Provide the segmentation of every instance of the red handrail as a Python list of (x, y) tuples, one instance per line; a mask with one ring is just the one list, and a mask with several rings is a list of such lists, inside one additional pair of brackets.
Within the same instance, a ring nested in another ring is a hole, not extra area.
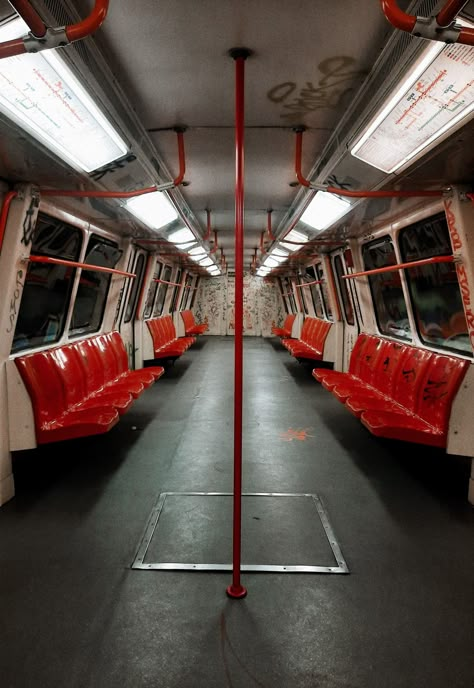
[(412, 197), (440, 197), (444, 194), (443, 190), (417, 190), (413, 191), (401, 190), (384, 190), (380, 191), (360, 190), (355, 191), (347, 190), (321, 184), (314, 184), (304, 177), (301, 170), (302, 144), (302, 139), (304, 130), (301, 126), (300, 128), (295, 129), (296, 136), (295, 159), (295, 172), (299, 183), (308, 188), (347, 197), (357, 198)]
[(267, 211), (267, 230), (268, 236), (271, 241), (275, 241), (276, 239), (277, 238), (273, 235), (272, 228), (272, 224), (271, 215), (273, 211), (270, 209), (268, 210)]
[(92, 265), (85, 263), (55, 258), (47, 256), (31, 255), (27, 258), (31, 262), (49, 264), (65, 265), (66, 266), (79, 268), (90, 271), (107, 273), (120, 275), (132, 279), (136, 277), (136, 274), (131, 273), (111, 268), (100, 266)]
[(154, 279), (153, 281), (158, 283), (165, 284), (173, 286), (181, 286), (181, 283), (176, 283), (159, 279)]
[(294, 286), (297, 288), (301, 288), (310, 286), (316, 284), (322, 284), (323, 282), (323, 280), (314, 280), (316, 281), (306, 282), (308, 283), (298, 284)]
[(203, 241), (208, 241), (210, 237), (211, 233), (211, 211), (210, 209), (206, 209), (207, 224), (206, 231), (205, 235), (203, 237)]
[[(61, 27), (54, 29), (47, 28), (39, 16), (27, 0), (15, 0), (10, 2), (26, 22), (31, 30), (31, 34), (24, 37), (5, 42), (0, 44), (0, 59), (31, 52), (37, 52), (62, 46), (84, 38), (96, 31), (106, 18), (109, 4), (109, 0), (96, 0), (94, 8), (87, 18), (75, 24), (65, 26), (63, 32)], [(27, 42), (29, 47), (27, 51)]]
[(461, 0), (448, 0), (436, 17), (419, 17), (405, 13), (399, 8), (396, 0), (380, 0), (382, 8), (386, 18), (394, 27), (418, 36), (432, 40), (436, 40), (449, 43), (457, 43), (469, 45), (474, 45), (474, 29), (456, 25), (455, 20), (458, 13), (466, 3)]
[(408, 269), (419, 266), (440, 263), (454, 262), (454, 256), (437, 256), (410, 262), (402, 263), (398, 264), (350, 274), (342, 276), (342, 279), (351, 279), (361, 277), (363, 276), (395, 271), (403, 269)]
[(4, 238), (7, 220), (11, 203), (16, 196), (18, 195), (18, 191), (9, 191), (5, 194), (0, 214), (0, 255), (2, 249)]
[(43, 21), (34, 8), (33, 8), (28, 0), (9, 0), (10, 3), (16, 11), (26, 23), (35, 37), (40, 38), (46, 34), (47, 28)]
[(210, 255), (215, 253), (218, 249), (219, 247), (218, 245), (217, 232), (218, 231), (214, 230), (214, 245), (212, 249), (209, 252)]

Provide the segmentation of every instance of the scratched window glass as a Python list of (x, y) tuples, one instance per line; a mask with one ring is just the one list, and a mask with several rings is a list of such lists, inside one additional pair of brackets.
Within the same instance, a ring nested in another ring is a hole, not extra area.
[[(396, 270), (388, 272), (368, 276), (370, 289), (379, 332), (382, 334), (410, 340), (412, 336), (408, 318), (407, 309), (401, 283), (400, 271)], [(384, 238), (364, 245), (362, 249), (365, 270), (371, 270), (396, 264), (397, 260), (392, 242), (388, 236)]]
[[(174, 288), (171, 305), (170, 312), (175, 312), (177, 309), (177, 304), (178, 296), (180, 292), (180, 286), (176, 286)], [(180, 270), (179, 269), (174, 280), (177, 285), (179, 285), (181, 282), (182, 271)]]
[[(98, 331), (101, 325), (112, 275), (108, 273), (82, 269), (72, 315), (69, 332), (73, 335), (89, 333)], [(92, 235), (89, 241), (84, 262), (96, 266), (111, 268), (115, 267), (122, 253), (117, 244), (96, 235)]]
[(319, 277), (318, 275), (316, 265), (312, 268), (307, 270), (307, 274), (309, 281), (313, 282), (313, 283), (309, 288), (311, 295), (313, 303), (314, 310), (317, 317), (323, 319), (325, 318), (324, 308), (322, 303), (320, 289), (320, 285), (314, 284), (315, 281), (319, 281)]
[(341, 297), (346, 321), (349, 325), (355, 325), (354, 312), (350, 295), (347, 286), (347, 280), (343, 279), (344, 271), (341, 258), (338, 254), (334, 260), (334, 267)]
[(192, 280), (192, 276), (189, 272), (186, 277), (185, 286), (182, 291), (181, 301), (180, 306), (180, 310), (185, 310), (190, 290)]
[(196, 298), (197, 293), (200, 280), (200, 277), (197, 277), (195, 282), (194, 287), (191, 291), (190, 303), (189, 304), (189, 309), (193, 309)]
[(317, 289), (321, 299), (322, 303), (327, 319), (333, 321), (333, 315), (330, 302), (328, 289), (327, 282), (324, 275), (323, 269), (321, 264), (317, 264), (314, 266), (316, 278), (320, 283), (319, 285), (315, 285)]
[(146, 302), (143, 315), (144, 319), (148, 319), (152, 314), (153, 307), (155, 299), (159, 284), (158, 280), (162, 269), (162, 264), (157, 262), (156, 265), (154, 274), (149, 288)]
[[(153, 317), (158, 317), (162, 314), (164, 306), (168, 285), (164, 283), (160, 283), (153, 313)], [(164, 282), (169, 282), (171, 275), (171, 267), (165, 265), (162, 278)]]
[[(76, 269), (63, 265), (44, 264), (30, 262), (23, 280), (23, 270), (19, 271), (17, 277), (17, 287), (11, 301), (11, 322), (13, 326), (17, 311), (18, 315), (11, 352), (43, 346), (58, 341), (63, 333)], [(39, 213), (32, 241), (31, 254), (45, 256), (73, 261), (78, 261), (82, 240), (82, 231), (41, 213)]]
[[(442, 262), (418, 266), (405, 271), (418, 332), (421, 340), (428, 345), (472, 355), (472, 351), (463, 307), (461, 294), (454, 263), (450, 262)], [(445, 215), (443, 213), (419, 222), (401, 230), (399, 237), (402, 260), (408, 262), (439, 256), (452, 256), (452, 249)]]

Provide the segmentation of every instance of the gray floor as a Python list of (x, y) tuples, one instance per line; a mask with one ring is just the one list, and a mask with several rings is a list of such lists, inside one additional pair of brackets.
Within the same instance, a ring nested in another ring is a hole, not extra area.
[[(139, 571), (130, 568), (152, 507), (161, 491), (228, 491), (232, 489), (232, 395), (233, 339), (203, 337), (152, 389), (148, 390), (108, 435), (21, 453), (15, 459), (17, 497), (0, 511), (0, 683), (3, 688), (194, 688), (310, 688), (471, 688), (474, 684), (474, 513), (466, 501), (468, 463), (436, 451), (375, 439), (276, 342), (245, 339), (244, 491), (314, 493), (321, 495), (350, 570), (350, 575), (247, 574), (242, 578), (250, 593), (244, 601), (230, 601), (225, 596), (230, 574)], [(179, 513), (174, 534), (172, 511), (167, 515), (167, 555), (187, 551), (186, 538), (193, 556), (211, 555), (209, 541), (228, 548), (229, 519), (196, 521), (190, 508), (184, 520)], [(298, 551), (299, 564), (321, 552), (300, 551), (308, 537), (302, 526), (303, 511), (288, 504), (279, 518), (283, 535)], [(291, 554), (274, 529), (263, 543), (248, 541), (248, 552), (267, 554), (275, 543), (275, 560)], [(249, 540), (258, 536), (258, 527), (245, 531)]]

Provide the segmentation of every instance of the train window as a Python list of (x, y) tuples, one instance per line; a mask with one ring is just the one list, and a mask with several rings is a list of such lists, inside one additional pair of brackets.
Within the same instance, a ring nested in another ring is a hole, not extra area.
[[(313, 303), (314, 311), (317, 317), (322, 319), (325, 317), (322, 303), (319, 290), (317, 284), (311, 284), (309, 288), (311, 295)], [(312, 272), (307, 268), (307, 273), (308, 281), (313, 282), (319, 279), (316, 271), (316, 267), (312, 267)]]
[(180, 305), (180, 310), (185, 310), (186, 306), (186, 303), (188, 299), (190, 288), (192, 280), (192, 276), (189, 272), (186, 277), (185, 284), (182, 290), (182, 295)]
[[(174, 312), (177, 308), (177, 303), (178, 297), (181, 287), (179, 286), (175, 286), (171, 302), (171, 305), (170, 312)], [(181, 282), (182, 270), (178, 270), (175, 280), (176, 284), (180, 285)]]
[(152, 315), (153, 307), (155, 300), (156, 294), (159, 286), (159, 282), (155, 281), (160, 278), (160, 274), (163, 267), (161, 263), (157, 262), (152, 280), (148, 291), (147, 298), (143, 314), (144, 319), (148, 319)]
[[(307, 300), (309, 295), (306, 293), (306, 295), (305, 296), (305, 291), (307, 292), (308, 288), (302, 287), (298, 289), (298, 291), (303, 310), (306, 315), (309, 315), (308, 305)], [(303, 278), (299, 280), (299, 284), (304, 284), (307, 280), (303, 276)]]
[(327, 319), (332, 321), (333, 319), (332, 309), (331, 308), (327, 283), (325, 279), (321, 263), (314, 266), (316, 279), (322, 283), (314, 286), (319, 286), (319, 293), (322, 303)]
[(334, 267), (337, 278), (343, 305), (346, 322), (350, 325), (355, 325), (354, 313), (347, 285), (347, 280), (341, 278), (344, 274), (343, 266), (341, 256), (337, 255), (334, 260)]
[[(12, 352), (40, 346), (58, 341), (63, 333), (70, 297), (77, 269), (62, 265), (52, 265), (37, 263), (29, 263), (25, 278), (24, 285), (13, 342)], [(40, 213), (37, 222), (32, 244), (31, 253), (74, 261), (79, 259), (82, 241), (82, 232), (78, 229)]]
[[(387, 272), (368, 276), (376, 320), (380, 333), (405, 339), (411, 339), (411, 330), (408, 318), (407, 309), (401, 283), (400, 271), (396, 270), (392, 272)], [(397, 264), (394, 247), (390, 238), (386, 237), (364, 245), (362, 249), (365, 271)]]
[(296, 313), (297, 309), (294, 295), (293, 291), (293, 287), (290, 278), (285, 278), (283, 282), (286, 296), (287, 295), (290, 311), (292, 313)]
[(132, 283), (125, 312), (124, 323), (128, 323), (134, 318), (139, 294), (144, 274), (145, 262), (145, 255), (141, 252), (136, 259), (134, 271), (136, 276)]
[[(157, 317), (161, 316), (163, 310), (168, 284), (160, 283), (159, 287), (155, 302), (153, 313), (153, 317)], [(170, 266), (165, 266), (162, 274), (163, 274), (162, 278), (164, 282), (169, 282), (171, 275), (172, 270)]]
[[(472, 355), (472, 351), (455, 267), (453, 263), (436, 263), (416, 267), (405, 271), (406, 278), (412, 302), (414, 315), (421, 340), (427, 344)], [(400, 231), (399, 238), (402, 260), (408, 262), (443, 255), (452, 255), (452, 250), (445, 215), (441, 214), (410, 226)]]
[[(112, 274), (82, 269), (78, 288), (74, 304), (69, 332), (74, 335), (93, 332), (97, 331), (101, 326)], [(117, 244), (96, 235), (92, 235), (89, 240), (86, 253), (85, 263), (102, 267), (114, 268), (120, 258), (122, 253)]]
[(193, 290), (192, 289), (192, 294), (190, 302), (189, 307), (192, 311), (192, 309), (194, 305), (200, 280), (200, 277), (198, 276), (195, 283)]

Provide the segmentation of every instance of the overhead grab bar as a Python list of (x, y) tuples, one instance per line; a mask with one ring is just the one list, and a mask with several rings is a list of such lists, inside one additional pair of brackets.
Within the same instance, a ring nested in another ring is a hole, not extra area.
[(210, 255), (216, 253), (219, 247), (218, 245), (217, 232), (218, 231), (214, 230), (214, 245), (212, 249), (209, 252)]
[(416, 36), (431, 40), (444, 42), (449, 44), (456, 43), (474, 46), (474, 29), (456, 24), (456, 17), (466, 4), (468, 0), (448, 0), (436, 16), (425, 17), (407, 14), (399, 8), (396, 0), (380, 0), (385, 17), (394, 27)]
[(270, 240), (271, 241), (275, 241), (276, 239), (277, 238), (273, 235), (272, 228), (272, 224), (271, 215), (273, 211), (272, 209), (268, 209), (267, 212), (267, 233)]
[(417, 190), (413, 191), (401, 190), (384, 190), (378, 191), (363, 190), (353, 191), (330, 186), (326, 184), (313, 183), (304, 177), (301, 170), (302, 146), (302, 137), (306, 127), (298, 127), (294, 129), (296, 136), (295, 161), (295, 172), (299, 183), (304, 186), (311, 189), (330, 193), (345, 197), (360, 198), (421, 197), (439, 197), (443, 196), (443, 190)]
[(94, 33), (102, 24), (106, 17), (109, 5), (109, 0), (96, 0), (94, 7), (87, 18), (75, 24), (55, 28), (47, 27), (27, 0), (12, 0), (11, 4), (28, 25), (31, 32), (24, 37), (0, 43), (0, 59), (28, 53), (35, 53), (45, 50), (65, 46), (71, 43), (82, 39)]
[(181, 283), (176, 283), (159, 279), (154, 279), (153, 281), (161, 284), (165, 284), (173, 286), (181, 287), (182, 286)]
[(298, 284), (294, 286), (297, 288), (299, 288), (308, 287), (312, 285), (318, 285), (323, 283), (323, 280), (314, 280), (316, 281), (306, 282), (308, 283)]
[(115, 274), (133, 279), (137, 276), (135, 274), (111, 268), (73, 261), (55, 258), (47, 256), (30, 255), (27, 261), (38, 263), (62, 265), (69, 267), (75, 267), (90, 271)]
[(342, 279), (352, 279), (364, 276), (397, 271), (403, 269), (410, 269), (410, 268), (438, 263), (446, 263), (455, 261), (454, 256), (437, 256), (420, 260), (392, 265), (365, 271), (363, 271), (342, 276)]
[(18, 194), (18, 191), (8, 191), (5, 195), (1, 209), (0, 214), (0, 255), (2, 249), (5, 231), (8, 216), (11, 203)]

